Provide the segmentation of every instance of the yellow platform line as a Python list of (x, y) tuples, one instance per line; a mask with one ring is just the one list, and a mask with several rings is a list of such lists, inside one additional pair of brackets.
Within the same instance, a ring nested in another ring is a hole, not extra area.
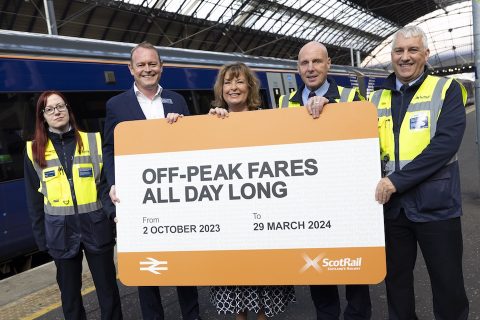
[[(49, 286), (4, 306), (0, 307), (1, 320), (32, 320), (42, 316), (58, 308), (61, 308), (61, 295), (57, 283)], [(85, 288), (81, 291), (82, 297), (96, 290), (89, 272), (82, 273), (82, 283)], [(51, 303), (49, 302), (53, 300), (56, 302)]]
[[(40, 310), (28, 316), (20, 318), (22, 319), (20, 320), (32, 320), (44, 315), (51, 311), (61, 307), (61, 302), (57, 302), (43, 308)], [(81, 295), (84, 296), (91, 292), (95, 291), (95, 286), (91, 286), (81, 291)]]

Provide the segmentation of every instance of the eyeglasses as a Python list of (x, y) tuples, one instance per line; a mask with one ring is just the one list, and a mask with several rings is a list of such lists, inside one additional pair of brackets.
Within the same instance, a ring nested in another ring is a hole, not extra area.
[(63, 103), (63, 104), (60, 103), (55, 106), (48, 106), (43, 109), (43, 112), (48, 115), (51, 115), (55, 113), (55, 109), (57, 109), (58, 112), (62, 112), (66, 110), (67, 108), (67, 104)]

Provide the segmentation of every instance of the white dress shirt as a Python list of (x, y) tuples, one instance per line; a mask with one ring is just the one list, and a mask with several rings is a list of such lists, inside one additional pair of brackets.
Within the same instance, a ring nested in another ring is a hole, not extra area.
[(164, 112), (164, 108), (161, 96), (161, 93), (163, 89), (159, 84), (158, 89), (152, 101), (144, 95), (137, 87), (134, 82), (134, 91), (140, 106), (147, 120), (148, 119), (156, 119), (165, 118)]

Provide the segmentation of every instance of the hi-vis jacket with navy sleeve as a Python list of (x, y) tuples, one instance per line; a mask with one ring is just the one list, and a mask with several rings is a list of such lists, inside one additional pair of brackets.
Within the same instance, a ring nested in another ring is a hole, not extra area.
[(35, 169), (39, 178), (40, 183), (38, 191), (44, 195), (44, 212), (51, 215), (72, 215), (76, 213), (84, 213), (102, 209), (102, 204), (97, 195), (97, 190), (96, 186), (100, 180), (100, 175), (103, 165), (102, 158), (101, 139), (99, 133), (88, 133), (80, 132), (84, 147), (81, 155), (76, 147), (72, 165), (72, 180), (68, 179), (58, 155), (55, 150), (51, 140), (48, 141), (45, 152), (45, 156), (47, 163), (46, 168), (41, 168), (33, 161), (32, 152), (32, 141), (27, 141), (27, 154)]
[(395, 75), (393, 74), (384, 82), (383, 89), (373, 92), (368, 99), (377, 106), (381, 159), (385, 164), (385, 173), (397, 189), (390, 200), (385, 206), (385, 218), (395, 218), (402, 208), (411, 221), (430, 221), (446, 219), (461, 215), (461, 199), (458, 165), (456, 154), (460, 145), (465, 127), (465, 114), (466, 90), (455, 80), (423, 74), (421, 78), (404, 92), (395, 89)]
[[(333, 78), (327, 76), (327, 80), (330, 85), (328, 90), (324, 96), (326, 98), (331, 102), (351, 102), (353, 101), (366, 100), (361, 96), (358, 88), (347, 88), (337, 85)], [(302, 95), (303, 90), (305, 86), (304, 84), (299, 90), (291, 92), (287, 100), (285, 95), (280, 96), (278, 106), (278, 108), (289, 108), (303, 106)]]
[(114, 222), (108, 217), (109, 213), (104, 208), (100, 199), (107, 203), (106, 183), (102, 173), (102, 152), (100, 134), (80, 132), (84, 148), (79, 152), (74, 130), (62, 134), (48, 132), (48, 141), (45, 152), (47, 163), (46, 168), (40, 168), (32, 157), (32, 142), (27, 142), (24, 164), (27, 201), (34, 237), (38, 246), (41, 251), (47, 251), (55, 259), (68, 259), (76, 256), (83, 246), (86, 251), (94, 253), (101, 253), (111, 249), (115, 245), (114, 232)]
[[(392, 106), (391, 102), (392, 94), (391, 90), (380, 90), (372, 93), (369, 100), (377, 106), (378, 114), (378, 122), (381, 156), (386, 163), (385, 168), (385, 174), (388, 175), (394, 171), (396, 166), (401, 169), (423, 151), (430, 142), (430, 139), (434, 137), (437, 126), (437, 121), (441, 111), (446, 92), (453, 80), (429, 75), (425, 79), (411, 100), (401, 125), (399, 139), (399, 143), (402, 147), (398, 151), (397, 156), (395, 150), (392, 114), (391, 110)], [(463, 96), (465, 104), (466, 100), (466, 91)], [(456, 160), (456, 154), (452, 161)]]

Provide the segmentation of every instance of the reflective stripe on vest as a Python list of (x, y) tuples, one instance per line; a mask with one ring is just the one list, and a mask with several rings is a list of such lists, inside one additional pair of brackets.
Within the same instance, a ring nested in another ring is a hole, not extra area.
[[(442, 78), (428, 75), (425, 79), (411, 100), (400, 128), (399, 141), (399, 167), (402, 168), (410, 162), (424, 150), (430, 143), (436, 132), (438, 118), (441, 112), (446, 92), (450, 85), (453, 79)], [(392, 173), (395, 169), (396, 160), (395, 157), (395, 147), (393, 127), (393, 121), (391, 113), (391, 105), (392, 91), (383, 89), (372, 93), (369, 100), (377, 106), (378, 120), (378, 126), (380, 142), (381, 160), (387, 160), (385, 170), (387, 175)], [(449, 163), (457, 160), (455, 155)]]
[[(337, 85), (340, 96), (340, 99), (335, 99), (336, 102), (352, 102), (354, 101), (356, 89), (354, 88), (345, 88)], [(294, 91), (289, 94), (289, 99), (285, 99), (285, 95), (280, 96), (279, 101), (279, 108), (285, 108), (300, 107), (301, 105), (300, 103), (291, 101), (290, 100), (296, 93), (296, 91)]]
[(297, 102), (291, 101), (290, 100), (296, 93), (298, 91), (294, 91), (292, 92), (291, 92), (288, 99), (285, 99), (286, 96), (284, 95), (280, 96), (279, 101), (279, 108), (299, 107), (301, 106), (301, 104)]
[(40, 181), (40, 185), (38, 191), (44, 195), (44, 212), (53, 215), (71, 215), (75, 214), (75, 200), (78, 213), (85, 213), (94, 211), (102, 208), (102, 205), (97, 196), (97, 186), (100, 180), (100, 176), (103, 165), (100, 134), (79, 132), (83, 143), (84, 149), (80, 155), (77, 145), (72, 163), (72, 175), (74, 191), (73, 196), (69, 182), (57, 154), (51, 141), (48, 141), (45, 152), (47, 164), (45, 168), (40, 168), (37, 163), (33, 161), (32, 150), (32, 141), (27, 142), (27, 153), (29, 158), (32, 163)]
[(336, 102), (352, 102), (354, 101), (356, 89), (354, 88), (346, 88), (339, 86), (338, 85), (338, 89), (340, 94), (340, 99), (336, 99)]

